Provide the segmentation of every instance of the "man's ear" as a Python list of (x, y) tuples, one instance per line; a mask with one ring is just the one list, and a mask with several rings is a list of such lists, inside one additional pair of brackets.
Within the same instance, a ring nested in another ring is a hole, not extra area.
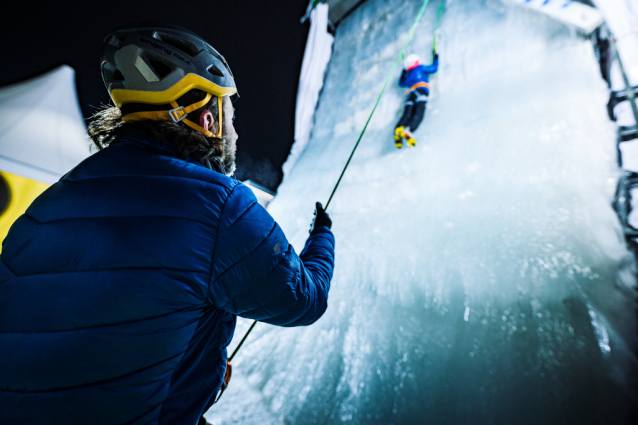
[(214, 133), (216, 132), (217, 123), (215, 118), (210, 110), (205, 110), (200, 114), (199, 121), (199, 125), (205, 129)]

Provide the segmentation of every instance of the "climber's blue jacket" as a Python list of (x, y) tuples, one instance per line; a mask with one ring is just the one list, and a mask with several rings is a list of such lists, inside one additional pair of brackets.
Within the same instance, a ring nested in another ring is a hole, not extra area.
[(236, 315), (282, 326), (308, 325), (319, 319), (326, 309), (334, 258), (334, 238), (327, 226), (315, 229), (299, 257), (271, 216), (257, 202), (250, 189), (238, 181), (208, 169), (196, 161), (180, 159), (174, 150), (140, 134), (121, 137), (107, 148), (90, 157), (38, 197), (12, 227), (3, 244), (0, 265), (0, 423), (4, 425), (42, 423), (59, 425), (194, 424), (211, 405), (224, 376), (228, 345), (235, 329)]
[(431, 65), (419, 65), (408, 70), (403, 69), (399, 82), (400, 87), (408, 88), (408, 92), (418, 88), (424, 88), (429, 95), (429, 74), (435, 73), (438, 69), (438, 57), (436, 57)]

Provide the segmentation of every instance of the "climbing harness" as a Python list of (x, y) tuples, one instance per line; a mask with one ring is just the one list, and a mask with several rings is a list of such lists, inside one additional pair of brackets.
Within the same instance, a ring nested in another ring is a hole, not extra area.
[(415, 84), (405, 91), (405, 93), (406, 95), (415, 90), (418, 88), (424, 88), (429, 89), (429, 84), (425, 82), (420, 82)]
[[(429, 1), (430, 0), (424, 0), (422, 5), (403, 46), (389, 74), (363, 129), (360, 134), (358, 139), (343, 169), (331, 194), (325, 206), (326, 211), (351, 161), (353, 156), (361, 141), (363, 136), (365, 133), (375, 111), (399, 63), (405, 56), (405, 51), (409, 42), (410, 42)], [(230, 362), (237, 353), (255, 326), (258, 321), (255, 320), (229, 358), (227, 370), (230, 366)], [(443, 6), (441, 5), (439, 9), (437, 21), (437, 29), (440, 15)], [(222, 389), (216, 401), (217, 402), (223, 393), (226, 387), (222, 386)]]

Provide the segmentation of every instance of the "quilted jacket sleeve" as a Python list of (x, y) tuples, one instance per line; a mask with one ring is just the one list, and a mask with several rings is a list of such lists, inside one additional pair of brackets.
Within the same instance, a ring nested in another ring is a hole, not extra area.
[(403, 69), (401, 74), (400, 76), (399, 83), (398, 83), (400, 87), (407, 87), (406, 80), (407, 75), (408, 71), (405, 69)]
[(328, 227), (318, 227), (308, 239), (300, 258), (289, 243), (279, 226), (264, 208), (258, 204), (250, 189), (239, 183), (230, 194), (222, 212), (214, 255), (208, 295), (210, 302), (217, 307), (246, 318), (254, 319), (281, 326), (297, 326), (308, 325), (318, 320), (327, 308), (327, 299), (334, 266), (334, 236)]
[(427, 65), (422, 66), (424, 67), (424, 72), (425, 72), (429, 74), (436, 73), (438, 69), (438, 58), (434, 60), (432, 64), (425, 66)]

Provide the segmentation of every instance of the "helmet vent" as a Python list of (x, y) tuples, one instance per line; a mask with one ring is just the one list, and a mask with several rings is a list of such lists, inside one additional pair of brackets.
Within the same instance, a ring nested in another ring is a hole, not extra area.
[(226, 61), (223, 56), (219, 54), (216, 50), (211, 47), (207, 45), (205, 46), (206, 50), (212, 55), (216, 58), (221, 61), (228, 71), (232, 78), (232, 72)]
[(193, 57), (199, 53), (199, 49), (192, 43), (180, 38), (166, 33), (154, 32), (153, 37), (160, 40), (169, 45)]
[(125, 78), (121, 72), (120, 70), (116, 70), (113, 75), (113, 81), (116, 82), (121, 82), (125, 80)]
[(120, 70), (116, 69), (116, 67), (111, 64), (105, 61), (102, 65), (102, 76), (104, 81), (107, 86), (110, 84), (124, 81), (125, 79), (123, 75)]
[(214, 65), (211, 65), (207, 70), (208, 72), (214, 76), (220, 77), (224, 77), (224, 75), (221, 70)]
[(152, 59), (149, 58), (149, 62), (151, 66), (160, 79), (162, 79), (172, 72), (172, 70), (169, 66), (162, 62), (158, 60)]
[(138, 56), (135, 61), (135, 67), (144, 78), (148, 82), (156, 82), (160, 81), (159, 78), (152, 68), (151, 68), (141, 56)]

